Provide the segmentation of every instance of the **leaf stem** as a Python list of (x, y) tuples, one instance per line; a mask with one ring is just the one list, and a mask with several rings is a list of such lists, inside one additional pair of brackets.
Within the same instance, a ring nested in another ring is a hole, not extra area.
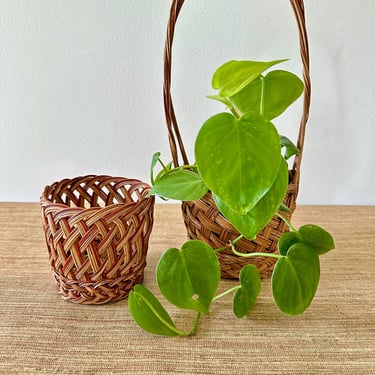
[(200, 320), (201, 314), (202, 313), (198, 312), (194, 322), (193, 328), (188, 332), (188, 336), (191, 336), (196, 334), (198, 327), (199, 322)]
[(234, 245), (239, 242), (243, 237), (244, 239), (244, 235), (240, 234), (242, 235), (240, 235), (232, 241), (226, 246), (216, 249), (213, 251), (218, 252), (223, 251), (228, 248), (229, 245)]
[(238, 252), (232, 245), (232, 251), (235, 255), (247, 258), (254, 257), (260, 257), (258, 256), (265, 257), (269, 257), (276, 258), (278, 259), (283, 257), (283, 256), (278, 254), (272, 253), (262, 252), (258, 252), (244, 253)]
[(284, 216), (277, 212), (276, 215), (280, 218), (286, 223), (290, 230), (290, 231), (297, 232), (297, 230)]
[(233, 292), (241, 288), (241, 285), (237, 285), (237, 286), (231, 288), (214, 297), (212, 300), (212, 302), (213, 302)]
[(264, 99), (265, 87), (265, 83), (264, 76), (261, 75), (260, 77), (261, 81), (261, 88), (260, 105), (260, 114), (263, 115), (264, 113)]

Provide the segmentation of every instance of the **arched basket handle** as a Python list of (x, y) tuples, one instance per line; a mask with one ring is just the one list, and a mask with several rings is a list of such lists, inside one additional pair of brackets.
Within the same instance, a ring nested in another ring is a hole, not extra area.
[[(167, 32), (164, 51), (164, 88), (163, 86), (165, 116), (168, 133), (170, 149), (174, 165), (177, 166), (181, 163), (187, 165), (189, 163), (175, 114), (171, 93), (172, 48), (176, 22), (185, 0), (172, 0), (167, 28)], [(300, 54), (302, 62), (304, 87), (303, 105), (303, 109), (297, 142), (297, 146), (301, 152), (295, 158), (291, 173), (291, 183), (295, 184), (298, 190), (300, 174), (300, 170), (305, 134), (306, 125), (308, 120), (311, 95), (311, 88), (309, 64), (309, 53), (307, 33), (306, 29), (304, 3), (303, 0), (290, 0), (291, 5), (297, 22), (299, 35), (300, 47)]]

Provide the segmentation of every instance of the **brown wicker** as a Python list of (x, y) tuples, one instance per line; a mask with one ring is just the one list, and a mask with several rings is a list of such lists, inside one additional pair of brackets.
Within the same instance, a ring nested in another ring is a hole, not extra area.
[(116, 301), (127, 297), (130, 290), (135, 284), (143, 281), (149, 238), (153, 223), (154, 196), (148, 197), (149, 186), (141, 181), (117, 177), (88, 175), (71, 179), (65, 179), (45, 187), (40, 200), (46, 242), (52, 271), (58, 292), (63, 298), (72, 302), (84, 304), (100, 304)]
[[(209, 193), (201, 200), (181, 203), (185, 224), (190, 238), (204, 240), (215, 248), (222, 247), (239, 235), (233, 227), (218, 211)], [(299, 185), (301, 160), (305, 135), (305, 129), (309, 113), (311, 90), (309, 68), (309, 54), (307, 34), (305, 24), (304, 2), (300, 0), (290, 0), (298, 26), (300, 45), (300, 53), (302, 61), (304, 85), (304, 97), (303, 110), (297, 143), (300, 153), (295, 157), (293, 165), (289, 172), (290, 182), (284, 202), (290, 209), (288, 216), (290, 218), (295, 208)], [(171, 95), (171, 81), (172, 47), (176, 21), (185, 0), (173, 0), (170, 10), (164, 54), (164, 105), (170, 148), (174, 165), (178, 166), (181, 162), (187, 166), (189, 163), (176, 118)], [(271, 221), (258, 235), (255, 241), (243, 240), (237, 244), (237, 249), (242, 252), (276, 252), (278, 239), (288, 228), (276, 215)], [(222, 276), (228, 278), (237, 278), (240, 270), (245, 265), (251, 263), (257, 266), (262, 276), (268, 275), (272, 272), (275, 261), (269, 258), (263, 257), (248, 259), (235, 256), (229, 250), (218, 254), (222, 271)]]

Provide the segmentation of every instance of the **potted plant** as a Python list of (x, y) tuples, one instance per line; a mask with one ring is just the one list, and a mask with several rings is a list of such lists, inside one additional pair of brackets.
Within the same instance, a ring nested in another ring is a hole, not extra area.
[[(209, 193), (222, 214), (241, 234), (222, 248), (215, 249), (201, 240), (188, 240), (180, 249), (172, 248), (165, 251), (158, 263), (156, 273), (159, 289), (167, 300), (178, 307), (196, 311), (196, 317), (191, 331), (185, 332), (178, 329), (167, 312), (154, 295), (144, 286), (136, 285), (129, 296), (129, 309), (134, 319), (142, 328), (151, 333), (172, 336), (184, 336), (194, 334), (197, 329), (200, 315), (209, 313), (211, 303), (222, 297), (233, 294), (233, 313), (238, 317), (245, 317), (254, 306), (260, 290), (261, 280), (257, 267), (250, 264), (243, 267), (239, 276), (239, 284), (220, 294), (215, 296), (220, 279), (220, 266), (215, 254), (229, 249), (236, 255), (242, 257), (271, 257), (277, 259), (272, 274), (272, 292), (276, 304), (282, 312), (293, 315), (303, 313), (311, 303), (318, 287), (320, 271), (319, 256), (333, 249), (334, 243), (332, 236), (321, 227), (310, 224), (295, 229), (284, 214), (289, 210), (282, 204), (288, 185), (288, 171), (287, 160), (298, 152), (297, 147), (286, 137), (281, 135), (271, 121), (285, 111), (303, 92), (303, 83), (296, 75), (284, 70), (268, 70), (286, 60), (265, 61), (229, 61), (218, 68), (213, 76), (212, 85), (218, 92), (209, 98), (222, 102), (228, 109), (209, 118), (199, 130), (195, 143), (195, 163), (176, 167), (162, 162), (158, 152), (153, 156), (151, 168), (152, 195), (184, 201), (196, 200)], [(235, 246), (243, 238), (252, 239), (277, 214), (291, 229), (282, 235), (278, 243), (279, 253), (240, 253)], [(155, 177), (154, 170), (159, 162), (162, 168)]]

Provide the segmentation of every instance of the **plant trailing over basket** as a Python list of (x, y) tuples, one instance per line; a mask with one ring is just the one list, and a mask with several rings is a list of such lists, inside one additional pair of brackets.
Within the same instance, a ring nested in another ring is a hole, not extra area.
[[(271, 121), (285, 111), (303, 93), (303, 84), (297, 76), (284, 70), (273, 70), (265, 74), (268, 69), (286, 60), (277, 60), (268, 62), (248, 61), (230, 61), (219, 67), (213, 76), (212, 85), (219, 93), (209, 97), (225, 104), (229, 111), (214, 115), (202, 125), (195, 142), (195, 164), (177, 167), (161, 162), (159, 152), (153, 156), (151, 168), (151, 180), (153, 187), (150, 193), (165, 198), (186, 201), (199, 199), (210, 191), (219, 210), (240, 233), (239, 237), (224, 248), (214, 249), (202, 241), (191, 240), (182, 245), (181, 249), (173, 248), (166, 250), (159, 260), (156, 273), (159, 290), (169, 302), (180, 308), (195, 311), (197, 315), (191, 331), (185, 332), (178, 329), (167, 312), (155, 296), (145, 286), (137, 285), (129, 296), (129, 309), (135, 321), (145, 330), (155, 334), (171, 336), (187, 336), (196, 332), (201, 314), (209, 314), (211, 303), (229, 294), (233, 294), (233, 313), (240, 318), (245, 316), (254, 308), (261, 285), (259, 272), (253, 264), (242, 268), (239, 277), (239, 284), (220, 294), (216, 294), (220, 278), (220, 266), (215, 253), (230, 247), (235, 255), (244, 257), (265, 256), (277, 258), (271, 281), (274, 300), (279, 309), (286, 314), (294, 315), (303, 313), (311, 304), (318, 286), (320, 274), (319, 256), (333, 249), (334, 242), (330, 234), (319, 226), (308, 224), (296, 229), (283, 217), (282, 211), (289, 209), (282, 204), (288, 185), (288, 172), (287, 159), (299, 152), (296, 146), (286, 137), (280, 135)], [(269, 253), (241, 253), (236, 250), (236, 243), (243, 237), (252, 240), (276, 213), (289, 225), (290, 231), (282, 235), (278, 244), (279, 254)], [(154, 177), (154, 169), (159, 162), (161, 166), (160, 172)]]

